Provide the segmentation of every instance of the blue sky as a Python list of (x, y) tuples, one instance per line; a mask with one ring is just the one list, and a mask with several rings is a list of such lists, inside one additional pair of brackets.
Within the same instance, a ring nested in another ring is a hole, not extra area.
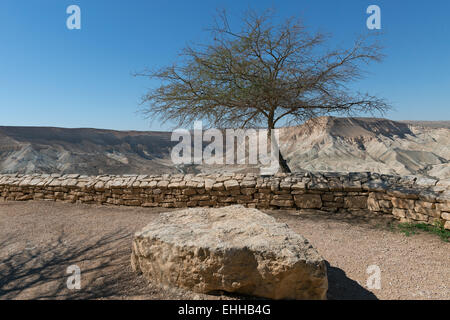
[[(248, 8), (259, 10), (276, 7), (279, 20), (291, 16), (300, 17), (311, 30), (331, 32), (335, 42), (344, 44), (358, 35), (370, 32), (366, 27), (366, 8), (372, 4), (380, 5), (383, 33), (382, 40), (387, 57), (383, 63), (370, 66), (370, 76), (355, 84), (355, 88), (387, 98), (395, 108), (385, 116), (395, 120), (450, 120), (450, 0), (421, 1), (307, 0), (282, 1), (240, 0), (145, 1), (141, 0), (116, 1), (92, 0), (79, 1), (73, 0), (1, 0), (0, 8), (0, 125), (31, 126), (89, 127), (125, 130), (170, 130), (172, 125), (162, 125), (157, 121), (150, 122), (137, 113), (139, 100), (147, 88), (158, 85), (146, 79), (132, 77), (132, 73), (148, 67), (164, 66), (176, 60), (178, 52), (189, 42), (206, 42), (209, 35), (203, 30), (210, 25), (217, 8), (225, 8), (232, 18), (232, 25), (237, 25), (239, 15)], [(82, 30), (67, 30), (66, 25), (66, 8), (73, 3), (81, 7)]]

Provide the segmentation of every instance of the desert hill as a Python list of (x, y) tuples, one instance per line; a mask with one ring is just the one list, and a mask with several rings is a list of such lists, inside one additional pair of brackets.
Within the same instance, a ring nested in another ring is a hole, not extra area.
[[(280, 143), (282, 152), (293, 170), (330, 171), (370, 171), (383, 173), (407, 175), (411, 174), (442, 178), (450, 176), (450, 121), (423, 122), (411, 121), (397, 121), (375, 118), (347, 118), (321, 117), (299, 126), (280, 129)], [(79, 173), (91, 175), (106, 174), (147, 174), (185, 172), (244, 171), (253, 169), (243, 166), (191, 166), (183, 168), (175, 168), (170, 159), (170, 149), (177, 143), (170, 141), (171, 132), (135, 131), (119, 131), (87, 128), (73, 129), (46, 127), (0, 127), (0, 173)]]
[(443, 121), (434, 123), (397, 122), (386, 119), (370, 118), (345, 118), (323, 117), (306, 123), (298, 127), (283, 128), (281, 136), (283, 153), (288, 160), (291, 168), (295, 170), (303, 169), (317, 171), (368, 171), (392, 174), (410, 175), (411, 174), (432, 176), (441, 178), (450, 176), (450, 130), (448, 126), (450, 122)]
[(172, 145), (169, 132), (152, 132), (120, 131), (84, 128), (80, 129), (73, 129), (46, 127), (0, 127), (0, 173), (7, 173), (17, 172), (22, 173), (65, 173), (76, 172), (90, 175), (105, 174), (125, 174), (156, 173), (161, 171), (170, 172), (176, 172), (168, 156)]

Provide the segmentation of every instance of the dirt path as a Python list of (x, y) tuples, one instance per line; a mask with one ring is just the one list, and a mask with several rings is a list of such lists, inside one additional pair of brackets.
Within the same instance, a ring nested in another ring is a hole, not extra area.
[[(104, 206), (29, 201), (31, 202), (0, 202), (0, 299), (54, 299), (83, 298), (154, 299), (229, 299), (230, 297), (206, 296), (171, 288), (161, 288), (135, 275), (131, 270), (129, 261), (132, 234), (154, 219), (162, 209)], [(285, 222), (294, 230), (305, 236), (329, 263), (329, 299), (450, 299), (450, 245), (430, 234), (421, 234), (408, 237), (400, 233), (391, 232), (386, 226), (386, 219), (351, 218), (347, 216), (316, 213), (303, 213), (296, 215), (286, 211), (270, 211), (272, 215), (280, 221)], [(67, 267), (75, 264), (81, 268), (81, 290), (67, 290), (66, 283), (69, 276), (66, 272)], [(377, 265), (381, 272), (381, 289), (366, 289), (366, 281), (369, 276), (366, 272), (368, 265)]]

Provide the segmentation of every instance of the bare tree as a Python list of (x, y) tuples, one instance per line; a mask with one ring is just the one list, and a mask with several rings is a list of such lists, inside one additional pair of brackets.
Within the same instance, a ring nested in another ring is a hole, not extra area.
[[(279, 25), (273, 24), (273, 15), (270, 11), (260, 15), (249, 11), (243, 18), (241, 31), (235, 32), (231, 29), (225, 11), (216, 18), (214, 27), (210, 29), (213, 40), (207, 45), (188, 46), (181, 52), (182, 62), (154, 71), (147, 70), (136, 75), (146, 76), (160, 80), (161, 85), (145, 94), (142, 101), (145, 106), (144, 112), (150, 117), (173, 121), (181, 125), (202, 119), (217, 127), (267, 127), (269, 132), (282, 124), (286, 125), (293, 121), (301, 122), (320, 116), (335, 114), (349, 115), (354, 113), (379, 111), (383, 113), (389, 107), (384, 100), (366, 93), (354, 92), (347, 85), (363, 76), (362, 66), (382, 59), (381, 48), (371, 37), (361, 37), (355, 40), (350, 48), (331, 50), (325, 45), (329, 37), (322, 34), (308, 32), (300, 21), (289, 19)], [(280, 151), (279, 155), (281, 168), (285, 172), (291, 172)]]

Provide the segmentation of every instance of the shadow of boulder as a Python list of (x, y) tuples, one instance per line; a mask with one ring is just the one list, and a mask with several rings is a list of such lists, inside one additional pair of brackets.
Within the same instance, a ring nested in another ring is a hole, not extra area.
[(328, 288), (327, 298), (330, 300), (378, 300), (375, 294), (363, 287), (358, 282), (348, 278), (343, 270), (337, 267), (333, 267), (326, 261), (328, 276), (329, 290)]

